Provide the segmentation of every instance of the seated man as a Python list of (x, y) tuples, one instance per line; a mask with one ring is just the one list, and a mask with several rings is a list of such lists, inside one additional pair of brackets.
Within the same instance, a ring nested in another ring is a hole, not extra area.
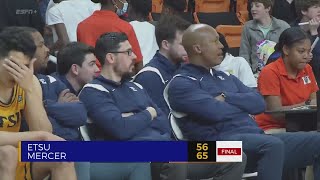
[[(128, 81), (127, 78), (133, 70), (134, 66), (134, 60), (136, 56), (133, 52), (127, 37), (124, 33), (106, 33), (99, 38), (96, 44), (96, 55), (102, 66), (101, 75), (90, 83), (85, 85), (79, 96), (81, 101), (83, 101), (88, 111), (88, 115), (92, 121), (96, 131), (97, 138), (105, 140), (146, 141), (171, 141), (171, 128), (167, 117), (153, 102), (140, 84)], [(232, 180), (241, 179), (243, 168), (242, 163), (216, 165), (215, 168), (209, 167), (215, 175)], [(167, 179), (185, 180), (187, 177), (185, 164), (181, 164), (163, 163), (167, 166), (166, 173)], [(223, 174), (216, 175), (219, 170), (223, 171)]]
[(44, 40), (42, 36), (36, 29), (27, 27), (17, 27), (16, 29), (29, 33), (32, 37), (37, 48), (34, 56), (37, 60), (34, 64), (34, 73), (39, 80), (42, 89), (43, 95), (43, 100), (48, 117), (53, 127), (53, 134), (57, 135), (67, 140), (81, 140), (80, 134), (78, 130), (80, 126), (84, 125), (87, 119), (86, 110), (83, 104), (79, 102), (78, 98), (74, 94), (70, 93), (66, 86), (59, 80), (51, 76), (47, 75), (43, 75), (47, 66), (49, 49), (44, 45)]
[[(299, 167), (314, 164), (317, 168), (320, 164), (317, 158), (320, 154), (320, 135), (317, 133), (301, 132), (297, 133), (289, 133), (270, 135), (265, 135), (249, 114), (255, 115), (264, 111), (266, 107), (263, 97), (256, 91), (244, 85), (235, 77), (216, 70), (211, 70), (211, 68), (221, 63), (223, 58), (222, 45), (219, 41), (218, 33), (210, 26), (202, 24), (192, 25), (185, 33), (182, 42), (189, 56), (190, 64), (183, 65), (177, 72), (177, 74), (170, 82), (165, 90), (169, 104), (180, 128), (186, 137), (191, 140), (203, 141), (218, 140), (239, 140), (243, 142), (243, 148), (248, 158), (248, 162), (252, 162), (248, 167), (252, 166), (257, 167), (258, 175), (258, 179), (265, 180), (281, 180), (283, 167), (286, 169)], [(316, 174), (319, 175), (319, 171), (316, 167)], [(320, 176), (315, 176), (318, 180)]]
[(215, 70), (223, 71), (223, 72), (231, 74), (238, 78), (243, 84), (249, 87), (256, 88), (257, 86), (257, 82), (254, 76), (250, 66), (248, 62), (242, 57), (235, 57), (231, 55), (228, 51), (229, 51), (229, 47), (223, 35), (219, 33), (219, 40), (222, 44), (225, 47), (222, 49), (224, 57), (222, 63), (214, 67)]
[(61, 80), (73, 94), (78, 95), (83, 86), (87, 83), (93, 80), (96, 74), (100, 71), (95, 63), (96, 59), (94, 52), (94, 48), (91, 47), (79, 42), (73, 42), (69, 44), (58, 53), (57, 60), (57, 74), (54, 74), (54, 76)]
[[(7, 145), (17, 147), (19, 141), (31, 140), (62, 140), (58, 137), (46, 132), (38, 132), (41, 131), (52, 132), (52, 127), (42, 104), (42, 93), (40, 85), (37, 79), (33, 74), (33, 65), (36, 60), (33, 56), (36, 50), (36, 47), (30, 34), (15, 27), (10, 27), (4, 29), (0, 34), (0, 105), (0, 146), (5, 146)], [(32, 179), (42, 179), (51, 174), (52, 179), (76, 179), (73, 163), (28, 163), (18, 162), (15, 174), (7, 174), (8, 179)], [(25, 119), (31, 132), (18, 133), (22, 119)]]
[[(53, 76), (61, 80), (68, 87), (72, 93), (78, 94), (85, 84), (93, 80), (95, 75), (99, 70), (96, 64), (96, 58), (93, 53), (94, 53), (94, 49), (91, 47), (79, 42), (74, 42), (67, 44), (64, 48), (59, 51), (57, 61), (58, 73)], [(90, 163), (90, 165), (76, 163), (76, 170), (82, 170), (80, 178), (84, 179), (106, 179), (104, 178), (116, 179), (120, 176), (127, 176), (129, 172), (131, 176), (135, 176), (139, 177), (143, 174), (147, 177), (150, 172), (150, 166), (145, 164), (133, 163)], [(84, 166), (90, 166), (89, 173), (90, 177), (86, 178), (84, 171), (88, 169), (88, 168)], [(86, 109), (84, 112), (86, 113)], [(86, 116), (87, 119), (87, 113)]]
[(159, 108), (168, 116), (170, 111), (164, 99), (163, 95), (163, 91), (166, 85), (171, 79), (174, 75), (175, 72), (180, 66), (183, 61), (183, 57), (188, 55), (181, 44), (182, 40), (183, 33), (191, 24), (184, 20), (179, 17), (171, 15), (163, 15), (157, 24), (155, 32), (156, 37), (158, 45), (160, 48), (158, 52), (154, 56), (150, 62), (135, 76), (135, 82), (141, 84)]

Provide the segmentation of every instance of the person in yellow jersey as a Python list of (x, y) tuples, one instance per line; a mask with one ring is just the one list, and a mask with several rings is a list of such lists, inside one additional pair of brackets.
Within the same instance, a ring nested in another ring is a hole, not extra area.
[[(17, 161), (18, 154), (16, 149), (19, 141), (34, 140), (40, 141), (45, 140), (64, 140), (52, 134), (52, 126), (43, 107), (42, 100), (42, 91), (38, 80), (33, 74), (33, 65), (36, 60), (33, 56), (36, 50), (36, 46), (31, 35), (26, 32), (22, 31), (15, 27), (8, 27), (0, 32), (0, 177), (4, 180), (41, 180), (51, 174), (51, 180), (67, 179), (74, 180), (76, 179), (73, 163), (23, 163)], [(29, 132), (19, 132), (22, 119), (25, 119), (29, 128)]]

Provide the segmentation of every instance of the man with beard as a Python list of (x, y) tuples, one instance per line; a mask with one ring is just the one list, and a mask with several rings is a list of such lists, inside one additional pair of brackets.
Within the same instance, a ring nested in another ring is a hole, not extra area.
[[(98, 40), (95, 47), (95, 53), (102, 66), (101, 75), (91, 82), (85, 85), (79, 96), (81, 101), (85, 104), (88, 112), (88, 116), (91, 120), (94, 131), (93, 139), (129, 141), (171, 141), (171, 129), (168, 118), (156, 104), (155, 104), (141, 85), (137, 83), (129, 81), (128, 76), (133, 72), (136, 55), (132, 51), (132, 47), (129, 42), (127, 36), (123, 33), (114, 32), (103, 34)], [(232, 163), (234, 164), (220, 164), (213, 166), (198, 167), (190, 168), (191, 172), (195, 168), (200, 172), (194, 175), (201, 178), (209, 178), (204, 176), (217, 176), (219, 172), (223, 172), (219, 176), (234, 180), (241, 179), (244, 167), (240, 164)], [(189, 174), (186, 164), (162, 163), (159, 168), (158, 165), (152, 167), (156, 167), (158, 174), (153, 176), (153, 179), (158, 179), (165, 176), (165, 179), (185, 180)], [(210, 170), (210, 175), (201, 173), (205, 169)]]
[(178, 16), (170, 15), (163, 15), (159, 21), (156, 27), (155, 32), (157, 43), (160, 48), (152, 59), (135, 77), (135, 81), (143, 86), (151, 98), (164, 113), (168, 116), (170, 111), (164, 99), (163, 95), (163, 91), (168, 82), (170, 81), (173, 76), (175, 71), (180, 65), (183, 60), (183, 57), (188, 56), (182, 44), (182, 39), (183, 33), (191, 24)]
[[(36, 29), (27, 27), (17, 27), (22, 31), (24, 31), (31, 35), (33, 39), (36, 46), (36, 50), (34, 56), (37, 60), (34, 64), (34, 73), (38, 79), (42, 88), (44, 104), (46, 112), (51, 123), (53, 128), (53, 134), (60, 136), (67, 140), (81, 140), (81, 137), (78, 128), (83, 125), (84, 125), (87, 119), (86, 110), (84, 106), (75, 95), (72, 90), (67, 88), (65, 84), (57, 78), (49, 75), (44, 75), (47, 65), (49, 54), (49, 49), (45, 46), (43, 37)], [(76, 162), (75, 167), (76, 173), (79, 180), (85, 180), (90, 178), (89, 168), (89, 164), (84, 162)]]
[(85, 124), (87, 118), (85, 108), (83, 104), (79, 102), (79, 100), (75, 94), (71, 93), (69, 89), (67, 89), (66, 85), (58, 79), (52, 76), (43, 74), (47, 66), (48, 59), (49, 55), (49, 49), (45, 46), (43, 37), (36, 29), (28, 27), (17, 27), (18, 30), (25, 32), (31, 35), (33, 39), (36, 46), (36, 51), (34, 56), (37, 60), (34, 64), (34, 74), (38, 79), (40, 83), (42, 89), (44, 106), (50, 121), (53, 127), (53, 134), (60, 136), (67, 140), (80, 140), (81, 138), (78, 129), (80, 126)]

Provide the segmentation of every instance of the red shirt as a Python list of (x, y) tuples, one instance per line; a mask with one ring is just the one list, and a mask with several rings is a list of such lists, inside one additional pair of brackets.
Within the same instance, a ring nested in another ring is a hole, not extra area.
[[(318, 91), (318, 87), (312, 70), (311, 66), (307, 64), (304, 69), (300, 71), (295, 79), (288, 77), (288, 76), (283, 59), (279, 57), (279, 59), (263, 68), (259, 76), (258, 81), (258, 89), (263, 96), (278, 96), (281, 98), (282, 106), (288, 106), (301, 103), (307, 101), (312, 93)], [(276, 128), (285, 128), (285, 122), (273, 119), (271, 115), (265, 114), (264, 113), (256, 116), (256, 120), (258, 124), (262, 129), (266, 130)]]
[[(80, 23), (79, 24), (77, 30), (77, 37), (78, 41), (94, 47), (98, 38), (103, 34), (109, 32), (122, 32), (126, 34), (131, 45), (133, 52), (137, 55), (136, 63), (141, 62), (143, 58), (138, 41), (132, 26), (127, 22), (119, 18), (117, 14), (111, 11), (105, 10), (99, 10), (101, 11), (96, 11), (89, 17)], [(101, 65), (99, 61), (96, 61), (97, 64), (100, 70), (101, 69)]]

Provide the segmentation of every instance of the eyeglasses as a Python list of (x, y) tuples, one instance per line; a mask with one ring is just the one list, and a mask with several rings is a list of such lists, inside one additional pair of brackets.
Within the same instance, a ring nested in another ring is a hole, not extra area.
[(129, 49), (125, 51), (118, 51), (108, 52), (111, 53), (127, 53), (128, 56), (131, 56), (133, 52), (132, 49)]

